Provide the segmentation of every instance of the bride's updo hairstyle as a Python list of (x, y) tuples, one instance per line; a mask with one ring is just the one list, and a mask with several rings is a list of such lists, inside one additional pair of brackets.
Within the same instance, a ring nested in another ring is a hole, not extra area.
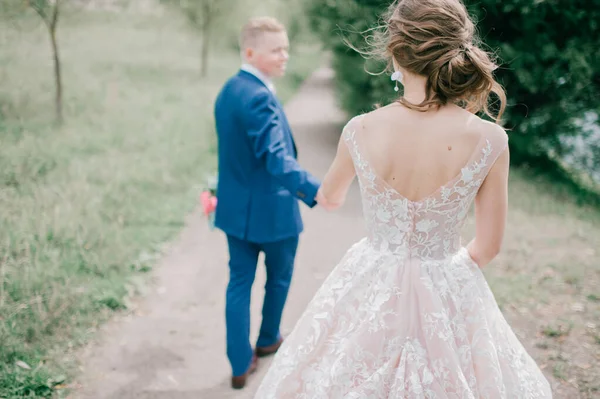
[[(493, 72), (498, 67), (492, 60), (489, 54), (478, 46), (478, 40), (475, 35), (475, 26), (462, 2), (458, 0), (397, 0), (390, 7), (384, 17), (385, 24), (367, 40), (374, 47), (366, 54), (375, 55), (382, 58), (388, 62), (388, 70), (392, 69), (392, 59), (409, 72), (427, 77), (426, 98), (421, 104), (413, 104), (403, 98), (399, 99), (400, 103), (413, 110), (424, 111), (450, 103), (455, 103), (474, 113), (483, 111), (498, 123), (505, 109), (506, 96), (502, 87), (494, 79)], [(499, 103), (494, 116), (489, 109), (490, 93), (495, 94)]]

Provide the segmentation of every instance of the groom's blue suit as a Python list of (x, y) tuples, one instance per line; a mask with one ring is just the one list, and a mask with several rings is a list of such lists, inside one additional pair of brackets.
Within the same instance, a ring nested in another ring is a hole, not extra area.
[(228, 81), (218, 95), (215, 106), (215, 115), (218, 140), (218, 161), (219, 165), (218, 200), (215, 225), (227, 234), (230, 257), (230, 279), (227, 289), (226, 306), (227, 352), (235, 377), (244, 374), (249, 368), (253, 354), (249, 339), (250, 329), (250, 299), (259, 253), (264, 251), (267, 276), (260, 334), (256, 346), (266, 347), (277, 343), (280, 338), (279, 326), (291, 279), (299, 234), (303, 229), (298, 199), (313, 207), (320, 182), (301, 168), (296, 160), (297, 152), (291, 130), (282, 106), (263, 80), (251, 73), (242, 70)]

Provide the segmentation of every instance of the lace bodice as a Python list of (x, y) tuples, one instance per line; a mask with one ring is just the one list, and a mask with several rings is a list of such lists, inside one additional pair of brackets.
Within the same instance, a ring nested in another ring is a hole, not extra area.
[(422, 260), (442, 260), (457, 252), (461, 248), (460, 232), (472, 203), (487, 174), (498, 157), (507, 146), (507, 137), (487, 136), (483, 135), (473, 154), (457, 176), (433, 193), (418, 201), (412, 201), (404, 197), (376, 174), (365, 156), (361, 153), (359, 136), (361, 132), (360, 115), (348, 122), (343, 131), (343, 136), (352, 155), (361, 190), (364, 214), (370, 243), (377, 250)]

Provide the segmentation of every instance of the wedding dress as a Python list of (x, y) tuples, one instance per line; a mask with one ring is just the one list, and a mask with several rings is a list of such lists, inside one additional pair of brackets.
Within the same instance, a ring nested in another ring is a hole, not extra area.
[(417, 201), (408, 200), (378, 176), (361, 150), (361, 135), (357, 135), (358, 116), (349, 122), (342, 133), (352, 155), (360, 186), (368, 237), (353, 245), (319, 290), (278, 352), (255, 397), (259, 399), (300, 399), (461, 398), (552, 398), (550, 386), (535, 362), (527, 353), (504, 318), (480, 269), (461, 244), (460, 231), (479, 188), (496, 160), (507, 146), (507, 137), (483, 135), (468, 162), (457, 176), (433, 193)]

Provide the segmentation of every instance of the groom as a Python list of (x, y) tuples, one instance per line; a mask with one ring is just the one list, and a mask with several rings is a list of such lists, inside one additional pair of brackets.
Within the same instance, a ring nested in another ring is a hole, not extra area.
[[(275, 353), (284, 341), (279, 330), (282, 313), (290, 284), (299, 236), (303, 228), (298, 199), (310, 207), (316, 206), (320, 182), (298, 165), (296, 145), (282, 106), (276, 97), (272, 79), (283, 76), (287, 64), (289, 43), (285, 28), (273, 18), (261, 17), (250, 20), (243, 29), (241, 36), (241, 49), (244, 62), (239, 73), (228, 80), (217, 97), (215, 108), (215, 115), (218, 140), (218, 201), (215, 223), (227, 236), (230, 258), (229, 262), (230, 276), (226, 297), (227, 354), (232, 367), (232, 387), (239, 390), (245, 386), (248, 375), (256, 369), (257, 358)], [(250, 297), (260, 251), (264, 253), (267, 277), (260, 332), (254, 352), (249, 339), (250, 329)]]

